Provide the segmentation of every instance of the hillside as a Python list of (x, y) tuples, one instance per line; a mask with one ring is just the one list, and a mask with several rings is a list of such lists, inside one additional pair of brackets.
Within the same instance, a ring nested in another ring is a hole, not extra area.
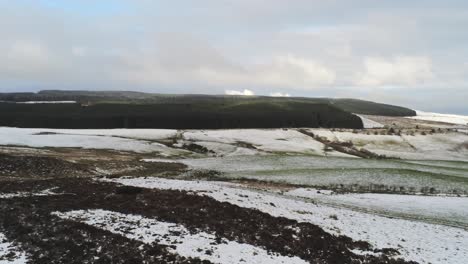
[(298, 103), (276, 104), (270, 103), (242, 104), (226, 106), (222, 105), (186, 104), (128, 104), (102, 103), (85, 107), (78, 104), (22, 104), (0, 103), (0, 126), (40, 128), (40, 127), (55, 128), (160, 128), (183, 129), (209, 129), (232, 128), (264, 128), (287, 127), (331, 127), (362, 128), (362, 123), (359, 117), (329, 105)]
[[(362, 120), (354, 114), (371, 114), (391, 116), (415, 116), (415, 111), (400, 107), (352, 99), (304, 98), (280, 98), (260, 96), (190, 95), (171, 95), (118, 91), (101, 92), (85, 91), (42, 91), (38, 93), (18, 93), (0, 94), (0, 126), (63, 128), (150, 128), (195, 129), (248, 128), (318, 127), (331, 128), (363, 128)], [(76, 102), (76, 103), (37, 104), (37, 101)]]
[(250, 96), (208, 95), (187, 95), (157, 94), (127, 91), (72, 91), (50, 90), (45, 90), (37, 93), (0, 93), (0, 101), (22, 102), (23, 101), (63, 101), (92, 102), (96, 103), (103, 102), (115, 102), (138, 103), (142, 104), (147, 103), (178, 103), (182, 104), (197, 103), (209, 103), (232, 104), (251, 102), (296, 102), (311, 103), (332, 104), (341, 109), (350, 112), (358, 114), (393, 116), (416, 116), (416, 111), (403, 107), (355, 99), (312, 98), (298, 97), (290, 97), (286, 98), (282, 97)]

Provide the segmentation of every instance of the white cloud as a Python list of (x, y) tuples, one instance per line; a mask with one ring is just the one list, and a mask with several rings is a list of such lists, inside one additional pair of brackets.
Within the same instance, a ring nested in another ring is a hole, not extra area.
[[(417, 98), (425, 97), (424, 103), (436, 97), (456, 105), (460, 109), (466, 109), (466, 103), (461, 101), (468, 85), (467, 64), (468, 50), (464, 44), (468, 39), (466, 30), (468, 5), (455, 0), (433, 1), (423, 6), (409, 1), (396, 4), (389, 0), (383, 0), (376, 4), (364, 0), (360, 5), (341, 1), (298, 0), (293, 3), (279, 0), (246, 0), (230, 1), (228, 6), (223, 1), (207, 0), (201, 9), (198, 2), (183, 1), (183, 9), (178, 1), (162, 5), (159, 1), (118, 1), (126, 4), (119, 12), (89, 16), (80, 8), (64, 11), (59, 8), (47, 8), (41, 2), (0, 1), (0, 91), (37, 88), (123, 89), (167, 93), (223, 93), (226, 89), (238, 90), (245, 87), (263, 95), (278, 91), (284, 94), (290, 93), (299, 96), (357, 97), (371, 99), (374, 93), (388, 91), (387, 87), (392, 87), (392, 95), (398, 87), (401, 98), (408, 98), (406, 105), (416, 104)], [(387, 94), (375, 98), (392, 103)], [(347, 12), (343, 13), (343, 4)]]
[(242, 90), (244, 91), (228, 90), (227, 91), (226, 89), (225, 94), (230, 95), (236, 95), (251, 96), (255, 95), (253, 91), (246, 89)]
[(424, 84), (426, 82), (432, 80), (434, 76), (432, 68), (432, 62), (430, 58), (426, 57), (399, 56), (392, 59), (388, 59), (373, 57), (367, 57), (364, 61), (365, 72), (358, 77), (356, 84), (366, 86), (383, 86), (404, 85), (411, 86)]
[(268, 65), (264, 65), (257, 74), (259, 82), (267, 85), (280, 86), (286, 86), (290, 88), (297, 88), (307, 90), (316, 88), (321, 86), (333, 84), (336, 78), (334, 71), (316, 62), (315, 61), (292, 55), (288, 55), (284, 56), (279, 56), (275, 57), (272, 63)]
[(269, 96), (276, 97), (290, 97), (290, 94), (288, 93), (274, 92), (269, 94), (271, 95)]
[(36, 79), (41, 79), (45, 77), (46, 72), (54, 68), (55, 61), (52, 57), (50, 51), (42, 43), (34, 41), (19, 40), (13, 41), (4, 44), (4, 49), (0, 53), (0, 77), (5, 78), (16, 78), (20, 79), (33, 77)]
[(76, 47), (72, 47), (72, 50), (71, 51), (74, 56), (81, 57), (85, 56), (87, 52), (87, 49), (85, 47), (81, 47), (77, 46)]
[[(186, 50), (184, 56), (180, 56), (179, 47), (175, 46), (166, 46), (164, 50), (156, 52), (156, 54), (133, 54), (124, 59), (133, 67), (117, 74), (116, 78), (125, 78), (129, 81), (150, 84), (161, 83), (178, 85), (183, 84), (195, 84), (203, 86), (232, 87), (244, 86), (271, 87), (277, 87), (304, 90), (313, 90), (334, 84), (336, 77), (333, 70), (313, 60), (293, 55), (283, 55), (267, 57), (259, 59), (255, 62), (239, 62), (235, 63), (215, 50), (206, 48), (200, 43), (192, 46), (190, 53)], [(164, 53), (164, 60), (161, 59), (160, 53)], [(190, 47), (190, 42), (185, 44)], [(195, 55), (196, 59), (191, 61)]]
[(15, 41), (11, 46), (8, 55), (8, 57), (13, 58), (19, 58), (31, 60), (45, 60), (47, 57), (47, 53), (45, 49), (39, 43), (26, 41)]

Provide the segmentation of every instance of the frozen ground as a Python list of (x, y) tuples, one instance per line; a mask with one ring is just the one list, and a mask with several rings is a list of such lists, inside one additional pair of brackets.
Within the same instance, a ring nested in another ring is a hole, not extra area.
[(24, 252), (19, 251), (12, 243), (8, 242), (8, 241), (4, 234), (0, 232), (0, 264), (23, 264), (27, 263), (28, 260)]
[[(186, 145), (195, 144), (206, 148), (211, 156), (232, 156), (274, 154), (299, 154), (334, 157), (355, 157), (348, 154), (334, 151), (315, 139), (299, 132), (295, 129), (268, 129), (198, 130), (179, 131), (173, 130), (143, 129), (80, 130), (60, 129), (27, 129), (0, 127), (0, 145), (20, 146), (41, 148), (46, 147), (59, 147), (97, 149), (109, 149), (142, 153), (158, 153), (162, 156), (188, 155), (190, 152), (183, 149)], [(407, 159), (446, 160), (468, 160), (468, 135), (460, 132), (437, 133), (428, 135), (417, 134), (413, 136), (405, 135), (376, 135), (364, 130), (357, 133), (342, 131), (333, 131), (326, 129), (309, 129), (308, 131), (331, 141), (346, 142), (353, 142), (355, 147), (365, 149), (375, 153), (391, 157)]]
[(41, 196), (60, 195), (60, 194), (53, 192), (53, 189), (47, 189), (40, 192), (27, 192), (7, 193), (0, 193), (0, 199), (10, 199), (26, 197)]
[[(230, 173), (251, 173), (268, 171), (285, 173), (289, 171), (300, 172), (304, 172), (327, 169), (339, 171), (349, 171), (353, 169), (384, 169), (407, 170), (417, 171), (466, 178), (468, 178), (468, 162), (431, 161), (407, 160), (381, 160), (317, 156), (305, 155), (258, 155), (256, 156), (234, 156), (222, 157), (192, 158), (178, 159), (177, 161), (185, 164), (195, 169), (210, 169)], [(164, 159), (147, 159), (144, 161), (175, 161)]]
[(325, 153), (323, 144), (293, 129), (289, 129), (285, 130), (281, 129), (272, 129), (268, 130), (256, 129), (233, 129), (231, 130), (192, 130), (186, 131), (183, 135), (185, 139), (196, 143), (201, 142), (201, 144), (211, 143), (235, 145), (241, 143), (246, 143), (259, 150), (269, 152), (292, 153), (299, 153), (320, 155), (343, 156), (348, 156), (344, 154), (332, 151), (328, 153)]
[(385, 126), (382, 124), (367, 118), (361, 115), (359, 115), (355, 114), (360, 117), (363, 123), (364, 128), (368, 129), (369, 128), (382, 128)]
[(78, 103), (75, 101), (26, 101), (22, 102), (15, 102), (18, 104), (71, 104)]
[(235, 185), (231, 184), (200, 181), (187, 181), (150, 178), (142, 178), (138, 179), (115, 179), (111, 181), (127, 185), (148, 188), (184, 190), (211, 197), (220, 202), (227, 202), (242, 207), (256, 209), (274, 216), (286, 217), (294, 220), (316, 224), (332, 234), (345, 235), (357, 240), (367, 241), (377, 248), (396, 248), (406, 260), (412, 260), (422, 263), (464, 263), (468, 257), (468, 249), (466, 245), (468, 241), (468, 231), (461, 229), (440, 225), (394, 218), (390, 218), (343, 208), (337, 208), (269, 193), (263, 193), (239, 188)]
[(420, 120), (431, 121), (441, 122), (446, 123), (462, 125), (468, 125), (468, 116), (445, 114), (426, 112), (420, 111), (416, 111), (417, 115), (413, 117), (408, 117), (408, 118)]
[(287, 257), (250, 245), (227, 240), (223, 238), (220, 242), (215, 235), (204, 232), (192, 233), (184, 227), (174, 223), (162, 222), (155, 219), (146, 218), (136, 215), (128, 215), (110, 211), (100, 210), (62, 212), (57, 212), (53, 214), (65, 219), (77, 221), (96, 227), (137, 240), (150, 244), (157, 240), (162, 245), (173, 246), (173, 252), (185, 257), (199, 258), (203, 260), (208, 260), (213, 263), (234, 264), (243, 262), (248, 263), (258, 264), (262, 263), (267, 264), (302, 264), (309, 263), (296, 257)]
[(177, 160), (193, 169), (200, 170), (208, 169), (223, 172), (218, 176), (230, 179), (236, 179), (243, 178), (300, 185), (336, 188), (343, 185), (359, 189), (379, 191), (390, 190), (401, 192), (429, 192), (432, 187), (434, 193), (468, 193), (468, 163), (464, 162), (387, 160), (370, 160), (366, 159), (291, 155), (262, 155), (260, 156), (241, 156), (186, 159)]
[(308, 129), (314, 134), (332, 141), (347, 142), (352, 142), (356, 147), (366, 149), (375, 153), (392, 157), (406, 159), (450, 160), (468, 160), (468, 150), (465, 146), (468, 142), (468, 135), (461, 133), (454, 132), (430, 134), (424, 135), (420, 134), (410, 135), (375, 135), (371, 133), (360, 132), (356, 133), (341, 131), (331, 131), (327, 129)]
[[(399, 157), (405, 159), (363, 159), (327, 149), (323, 143), (294, 129), (212, 130), (191, 130), (187, 131), (165, 130), (76, 130), (4, 128), (0, 129), (0, 145), (6, 154), (31, 156), (52, 155), (60, 158), (61, 149), (32, 149), (27, 147), (110, 149), (127, 152), (118, 154), (129, 159), (115, 160), (105, 169), (126, 176), (119, 165), (131, 160), (136, 167), (152, 166), (169, 167), (175, 165), (170, 163), (185, 163), (191, 171), (180, 170), (172, 177), (224, 177), (228, 180), (243, 178), (253, 179), (261, 182), (242, 181), (244, 185), (222, 182), (172, 180), (157, 178), (113, 179), (108, 181), (146, 188), (183, 190), (206, 196), (244, 208), (253, 208), (276, 217), (283, 217), (320, 226), (327, 232), (369, 242), (376, 248), (396, 248), (405, 259), (428, 263), (463, 263), (468, 257), (468, 235), (466, 230), (468, 223), (467, 198), (462, 196), (468, 194), (468, 151), (465, 147), (468, 135), (451, 131), (423, 136), (420, 131), (414, 136), (374, 135), (373, 130), (359, 130), (356, 134), (349, 130), (335, 131), (324, 129), (308, 129), (313, 133), (331, 141), (352, 142), (356, 148), (364, 148), (376, 153)], [(155, 218), (120, 214), (115, 209), (66, 212), (70, 210), (106, 207), (77, 207), (65, 210), (54, 209), (61, 217), (86, 223), (134, 239), (134, 244), (157, 235), (162, 243), (174, 245), (174, 253), (186, 256), (200, 256), (213, 262), (212, 256), (225, 256), (221, 263), (235, 263), (246, 257), (248, 262), (289, 263), (302, 260), (276, 255), (261, 248), (226, 240), (224, 244), (205, 246), (211, 243), (213, 234), (200, 232), (190, 233), (183, 226), (159, 221)], [(38, 188), (28, 193), (26, 189), (11, 190), (4, 185), (0, 197), (6, 205), (25, 200), (62, 199), (51, 190)], [(329, 191), (318, 193), (317, 188), (345, 190), (344, 186), (357, 193), (336, 195)], [(423, 193), (430, 196), (419, 196), (364, 193), (368, 192)], [(138, 174), (130, 174), (140, 176), (154, 175), (161, 177), (158, 169)], [(89, 151), (78, 150), (74, 155), (72, 149), (63, 152), (72, 156)], [(134, 195), (135, 201), (128, 200), (128, 204), (141, 202), (138, 195)], [(289, 184), (265, 184), (265, 181)], [(262, 187), (255, 190), (251, 187), (255, 184)], [(196, 244), (201, 251), (191, 250)], [(116, 197), (111, 189), (108, 197)], [(213, 255), (204, 254), (208, 249)], [(437, 197), (442, 194), (452, 197)], [(18, 180), (18, 185), (26, 183)]]
[(386, 215), (404, 217), (420, 220), (426, 220), (430, 222), (443, 223), (468, 228), (468, 197), (423, 196), (413, 195), (379, 194), (368, 193), (362, 194), (339, 194), (327, 191), (305, 188), (298, 188), (286, 192), (285, 195), (310, 199), (324, 203), (337, 206), (344, 207)]
[[(12, 128), (0, 127), (0, 145), (26, 146), (39, 148), (44, 147), (63, 147), (74, 148), (97, 149), (107, 149), (145, 153), (155, 152), (156, 153), (161, 153), (165, 155), (178, 155), (184, 153), (184, 151), (168, 147), (160, 143), (149, 141), (152, 140), (173, 136), (175, 132), (170, 130), (82, 130), (37, 129), (30, 129)], [(148, 140), (139, 140), (131, 138), (146, 139)]]

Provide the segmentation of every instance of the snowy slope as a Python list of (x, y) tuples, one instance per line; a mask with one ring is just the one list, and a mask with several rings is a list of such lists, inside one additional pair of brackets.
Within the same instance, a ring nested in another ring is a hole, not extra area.
[(408, 216), (424, 219), (425, 218), (436, 221), (460, 223), (468, 227), (468, 197), (425, 196), (388, 194), (363, 193), (335, 194), (327, 191), (305, 188), (298, 188), (287, 192), (286, 195), (317, 200), (328, 204), (339, 205), (366, 210), (370, 210), (379, 213)]
[[(188, 258), (199, 258), (203, 260), (207, 260), (213, 263), (232, 264), (243, 263), (241, 262), (256, 264), (306, 264), (307, 262), (297, 257), (287, 257), (247, 244), (243, 244), (225, 239), (219, 242), (214, 234), (210, 234), (205, 232), (192, 233), (183, 226), (175, 223), (163, 222), (137, 215), (122, 214), (116, 212), (101, 210), (91, 210), (85, 211), (81, 210), (62, 213), (58, 211), (52, 214), (64, 219), (79, 221), (123, 236), (149, 244), (157, 241), (158, 244), (172, 246), (167, 248), (172, 252)], [(205, 254), (208, 250), (212, 254)]]
[(377, 135), (371, 134), (334, 131), (323, 129), (308, 129), (313, 133), (319, 136), (324, 137), (332, 141), (348, 142), (351, 141), (357, 148), (363, 148), (378, 154), (407, 159), (421, 159), (444, 160), (468, 160), (468, 151), (464, 151), (463, 149), (457, 150), (458, 147), (468, 141), (468, 135), (461, 133), (440, 133), (424, 135), (418, 134), (413, 136), (407, 135)]
[[(189, 130), (184, 133), (184, 138), (187, 140), (193, 141), (198, 144), (198, 142), (206, 145), (207, 142), (229, 144), (236, 144), (239, 142), (247, 143), (252, 145), (257, 149), (262, 151), (271, 152), (302, 153), (320, 155), (325, 155), (323, 144), (295, 130), (291, 129), (286, 130), (280, 129), (234, 129), (230, 130)], [(326, 154), (333, 156), (347, 156), (333, 151)]]
[(26, 101), (22, 102), (15, 102), (18, 104), (71, 104), (78, 103), (75, 101)]
[(431, 121), (448, 123), (453, 124), (464, 125), (468, 125), (468, 116), (457, 115), (447, 114), (432, 113), (430, 112), (416, 111), (417, 115), (413, 117), (406, 117), (408, 118), (420, 120)]
[[(112, 129), (108, 130), (64, 129), (33, 129), (0, 127), (0, 145), (39, 147), (68, 147), (92, 149), (109, 149), (142, 153), (159, 153), (166, 156), (187, 154), (189, 152), (181, 149), (183, 145), (195, 143), (213, 151), (218, 156), (229, 156), (252, 155), (271, 153), (278, 154), (305, 154), (335, 157), (356, 157), (334, 151), (325, 151), (325, 145), (309, 136), (303, 134), (294, 129), (245, 129), (223, 130), (192, 130), (186, 131), (151, 129)], [(310, 132), (333, 141), (345, 142), (350, 141), (358, 148), (364, 148), (378, 154), (408, 159), (459, 160), (468, 160), (468, 152), (464, 146), (468, 141), (468, 134), (454, 132), (443, 134), (439, 133), (424, 136), (419, 134), (414, 136), (380, 135), (372, 135), (362, 131), (357, 133), (333, 131), (326, 129), (309, 129)], [(169, 147), (154, 141), (178, 139), (177, 147)]]
[(11, 242), (7, 241), (7, 240), (4, 234), (0, 232), (0, 264), (24, 264), (28, 262), (28, 260), (25, 253), (18, 250)]
[(148, 188), (183, 190), (196, 192), (200, 195), (205, 195), (221, 202), (227, 202), (242, 207), (256, 209), (276, 217), (284, 217), (302, 222), (307, 222), (318, 225), (329, 233), (348, 236), (355, 240), (362, 240), (367, 241), (377, 248), (397, 248), (403, 258), (423, 263), (464, 263), (468, 257), (468, 231), (461, 229), (439, 225), (386, 217), (318, 204), (310, 203), (303, 201), (280, 196), (236, 188), (236, 185), (231, 184), (200, 181), (196, 182), (153, 178), (141, 179), (115, 179), (111, 181), (133, 186)]
[(111, 130), (74, 130), (40, 129), (28, 129), (0, 127), (0, 145), (9, 145), (39, 147), (70, 147), (90, 149), (109, 149), (144, 153), (157, 152), (169, 155), (176, 155), (184, 152), (182, 151), (166, 147), (165, 145), (145, 140), (140, 140), (117, 137), (115, 136), (126, 136), (150, 138), (155, 139), (172, 135), (173, 131), (161, 131), (157, 130), (153, 131)]
[(361, 118), (361, 119), (363, 123), (364, 128), (383, 128), (384, 126), (384, 125), (375, 121), (369, 119), (361, 115), (355, 114), (356, 115)]

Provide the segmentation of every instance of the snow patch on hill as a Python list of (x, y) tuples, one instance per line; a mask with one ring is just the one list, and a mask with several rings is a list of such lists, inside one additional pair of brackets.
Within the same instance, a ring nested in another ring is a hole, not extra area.
[(363, 193), (356, 193), (338, 194), (327, 191), (308, 188), (298, 188), (287, 192), (286, 195), (311, 199), (313, 199), (330, 204), (345, 206), (389, 214), (405, 215), (420, 218), (428, 218), (432, 220), (444, 220), (448, 221), (461, 222), (468, 227), (468, 197), (429, 196), (409, 195), (387, 194)]
[(360, 117), (363, 123), (363, 125), (365, 129), (376, 128), (382, 128), (385, 126), (382, 124), (367, 118), (361, 115), (359, 115), (355, 114), (359, 117)]
[(407, 159), (412, 159), (451, 160), (468, 160), (468, 152), (462, 149), (458, 150), (459, 146), (468, 142), (468, 137), (466, 134), (453, 132), (422, 135), (423, 134), (407, 135), (379, 135), (360, 133), (333, 131), (326, 129), (309, 129), (309, 131), (321, 137), (324, 137), (331, 141), (352, 142), (355, 147), (359, 148), (363, 148), (375, 153), (391, 157)]
[(28, 262), (28, 260), (25, 253), (20, 251), (10, 242), (9, 242), (4, 234), (0, 232), (0, 264), (24, 264)]
[(210, 197), (221, 202), (227, 202), (242, 207), (256, 209), (276, 217), (284, 217), (302, 222), (306, 222), (318, 225), (331, 234), (348, 236), (355, 240), (367, 241), (377, 248), (397, 248), (403, 258), (423, 263), (464, 263), (468, 257), (468, 231), (462, 229), (433, 224), (386, 217), (318, 204), (311, 203), (282, 196), (238, 188), (240, 185), (202, 181), (189, 181), (154, 178), (137, 178), (135, 179), (113, 179), (109, 181), (137, 187), (161, 189), (183, 190)]
[(439, 122), (441, 122), (460, 125), (468, 125), (468, 116), (458, 115), (448, 114), (432, 113), (430, 112), (416, 111), (417, 116), (411, 117), (406, 117), (408, 118), (420, 120)]
[(127, 214), (97, 209), (99, 210), (79, 210), (62, 213), (58, 212), (52, 213), (63, 219), (78, 221), (96, 227), (148, 244), (154, 243), (156, 240), (158, 244), (170, 246), (169, 251), (188, 258), (199, 258), (203, 260), (207, 260), (213, 263), (232, 264), (242, 263), (265, 264), (306, 264), (307, 262), (297, 257), (286, 257), (273, 252), (269, 252), (264, 249), (247, 244), (242, 244), (234, 241), (230, 241), (224, 238), (220, 242), (215, 235), (204, 232), (192, 233), (183, 226), (178, 224), (160, 221), (136, 215)]
[[(63, 147), (93, 149), (106, 149), (144, 153), (158, 152), (170, 155), (176, 155), (184, 152), (184, 151), (171, 148), (159, 143), (150, 141), (149, 139), (156, 139), (168, 137), (174, 134), (174, 131), (168, 130), (111, 130), (85, 130), (53, 129), (32, 129), (18, 128), (0, 127), (0, 145), (8, 145), (38, 147)], [(133, 138), (147, 138), (148, 140), (140, 140)]]
[(75, 101), (26, 101), (22, 102), (15, 102), (18, 104), (73, 104), (78, 103)]

